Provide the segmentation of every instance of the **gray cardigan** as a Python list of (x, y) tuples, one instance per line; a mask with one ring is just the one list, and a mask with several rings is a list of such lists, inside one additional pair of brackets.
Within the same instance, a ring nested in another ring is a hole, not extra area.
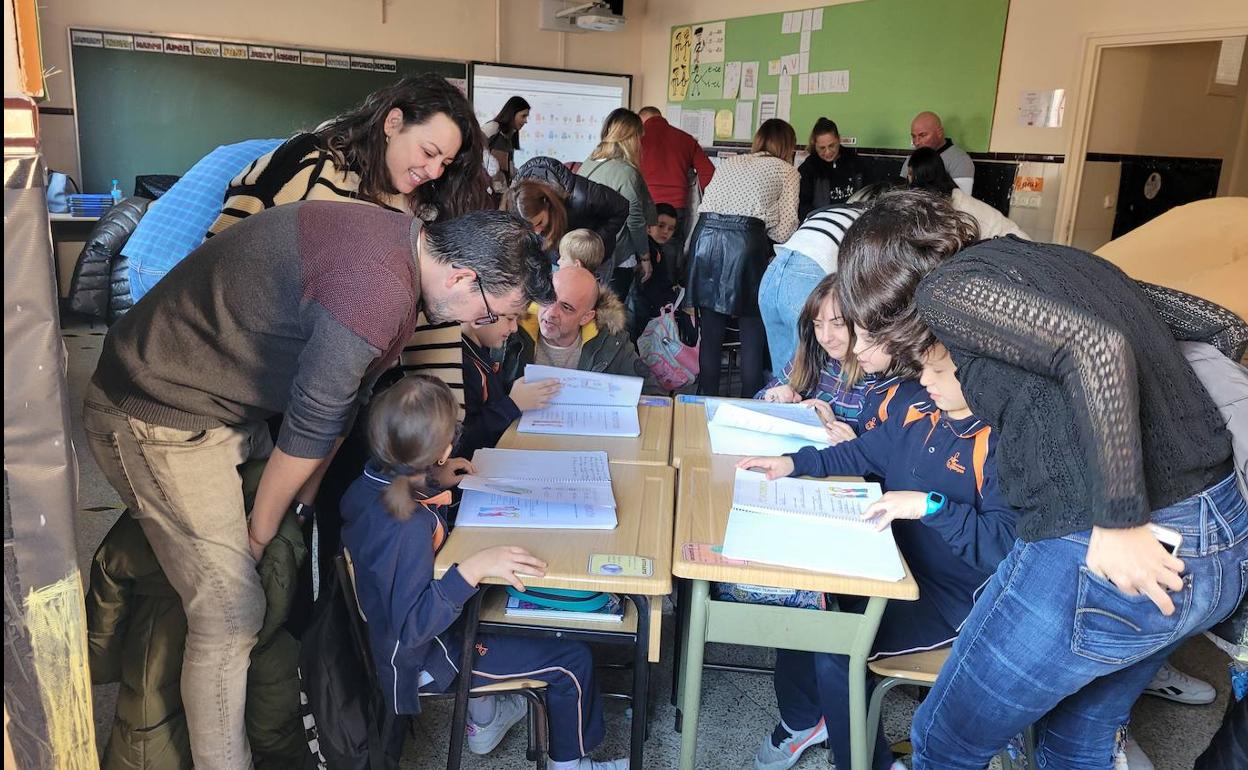
[(638, 169), (623, 159), (586, 160), (578, 170), (579, 175), (617, 191), (627, 199), (629, 204), (629, 214), (624, 226), (619, 233), (612, 259), (614, 267), (635, 267), (635, 259), (648, 253), (649, 247), (647, 226), (656, 221), (655, 207), (645, 182)]

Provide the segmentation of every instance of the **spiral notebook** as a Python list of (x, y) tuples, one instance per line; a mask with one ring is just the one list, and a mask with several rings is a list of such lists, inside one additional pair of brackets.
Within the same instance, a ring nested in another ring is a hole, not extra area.
[(705, 403), (712, 454), (747, 455), (777, 455), (795, 452), (806, 446), (828, 447), (827, 436), (821, 420), (813, 408), (796, 404), (778, 404), (759, 401), (747, 402), (708, 398)]
[(477, 450), (472, 459), (476, 473), (461, 478), (460, 487), (464, 490), (456, 520), (456, 526), (520, 528), (614, 529), (618, 524), (607, 453), (599, 451), (574, 452), (485, 448)]
[(545, 408), (523, 412), (517, 428), (518, 432), (559, 435), (578, 435), (631, 438), (639, 436), (641, 430), (637, 407), (643, 383), (643, 378), (527, 364), (524, 374), (526, 382), (556, 378), (561, 384), (560, 391)]
[(734, 495), (722, 551), (724, 557), (858, 577), (894, 581), (904, 579), (904, 568), (890, 527), (880, 531), (862, 518), (863, 510), (882, 495), (877, 483), (784, 478), (769, 482), (762, 473), (738, 469), (734, 482)]

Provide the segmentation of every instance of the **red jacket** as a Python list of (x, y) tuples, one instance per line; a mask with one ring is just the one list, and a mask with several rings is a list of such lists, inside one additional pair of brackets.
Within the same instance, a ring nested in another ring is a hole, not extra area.
[(689, 134), (671, 125), (661, 116), (655, 116), (645, 121), (641, 157), (641, 173), (655, 203), (667, 203), (680, 210), (687, 205), (687, 176), (690, 168), (696, 169), (700, 187), (704, 191), (712, 178), (714, 167), (696, 140)]

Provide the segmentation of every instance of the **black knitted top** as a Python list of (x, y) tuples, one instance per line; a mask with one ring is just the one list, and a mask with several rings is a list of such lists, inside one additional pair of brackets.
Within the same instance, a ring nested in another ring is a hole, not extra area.
[(997, 453), (1002, 487), (1009, 502), (1022, 511), (1018, 530), (1025, 541), (1057, 537), (1099, 526), (1117, 529), (1148, 522), (1150, 511), (1165, 507), (1207, 488), (1230, 473), (1231, 441), (1220, 415), (1177, 346), (1175, 339), (1207, 341), (1238, 361), (1248, 343), (1248, 325), (1234, 313), (1197, 297), (1136, 281), (1102, 258), (1076, 249), (1007, 237), (981, 242), (950, 258), (922, 280), (916, 294), (917, 312), (952, 353), (969, 407), (1001, 433)]

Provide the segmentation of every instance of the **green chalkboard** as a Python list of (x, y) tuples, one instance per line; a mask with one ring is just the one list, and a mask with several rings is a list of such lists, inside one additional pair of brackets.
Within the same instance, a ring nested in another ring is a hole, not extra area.
[[(71, 45), (76, 115), (84, 192), (107, 192), (112, 178), (119, 179), (124, 193), (130, 195), (136, 174), (182, 174), (216, 146), (246, 139), (288, 136), (302, 129), (307, 130), (359, 103), (367, 94), (406, 75), (432, 71), (449, 78), (466, 78), (465, 63), (386, 57), (386, 68), (393, 61), (394, 71), (371, 71), (258, 60), (177, 54), (81, 45), (100, 33), (72, 29)], [(115, 39), (127, 35), (104, 33)]]
[[(849, 92), (799, 95), (798, 75), (793, 75), (790, 120), (802, 145), (817, 117), (826, 116), (837, 122), (843, 136), (853, 136), (860, 147), (909, 148), (909, 122), (918, 111), (931, 110), (941, 114), (948, 135), (968, 151), (988, 151), (1009, 0), (865, 0), (822, 8), (822, 28), (810, 32), (808, 72), (849, 71)], [(715, 22), (724, 21), (723, 65), (733, 62), (759, 62), (758, 94), (780, 94), (780, 76), (768, 74), (768, 62), (800, 52), (801, 32), (784, 33), (785, 12), (730, 19), (706, 19), (702, 23), (672, 27), (673, 40), (685, 27), (715, 32)], [(714, 86), (723, 76), (712, 63), (688, 73), (685, 98), (676, 100), (669, 88), (669, 104), (687, 110), (735, 110), (738, 100), (726, 99)], [(669, 44), (669, 71), (680, 76), (680, 65)], [(756, 99), (752, 128), (757, 129), (759, 111)]]

